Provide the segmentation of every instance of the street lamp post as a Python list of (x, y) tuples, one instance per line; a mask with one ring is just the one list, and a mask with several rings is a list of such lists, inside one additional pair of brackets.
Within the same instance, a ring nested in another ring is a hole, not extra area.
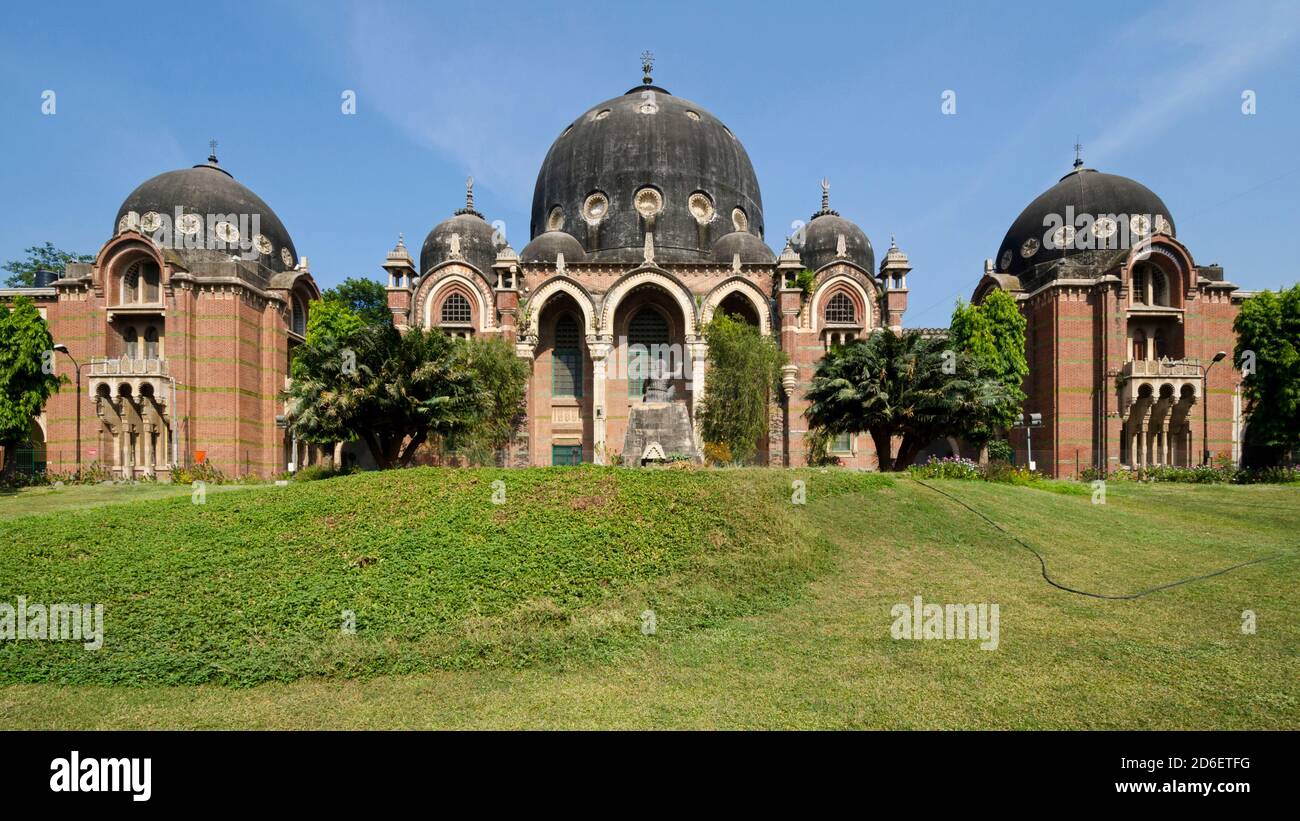
[(81, 391), (80, 364), (71, 355), (66, 345), (59, 344), (54, 346), (53, 350), (64, 353), (73, 362), (75, 369), (76, 395), (76, 447), (77, 479), (81, 480), (82, 468), (81, 423)]
[(1211, 454), (1208, 442), (1208, 373), (1213, 364), (1220, 362), (1227, 356), (1226, 352), (1218, 351), (1208, 365), (1202, 367), (1203, 375), (1203, 456), (1202, 465), (1209, 465)]

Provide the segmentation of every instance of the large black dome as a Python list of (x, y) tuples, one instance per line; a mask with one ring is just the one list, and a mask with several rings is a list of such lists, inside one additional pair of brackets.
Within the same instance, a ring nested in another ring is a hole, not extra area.
[[(298, 262), (296, 250), (287, 230), (272, 209), (259, 197), (217, 164), (215, 157), (209, 157), (208, 162), (191, 168), (166, 172), (144, 182), (129, 195), (118, 210), (114, 225), (114, 234), (131, 227), (152, 235), (164, 221), (176, 223), (176, 209), (180, 207), (182, 215), (195, 215), (199, 222), (173, 226), (174, 247), (183, 255), (198, 257), (217, 256), (224, 258), (241, 251), (237, 244), (250, 251), (256, 251), (262, 264), (274, 271), (291, 270)], [(227, 250), (211, 250), (200, 240), (207, 237), (211, 225)], [(229, 221), (239, 233), (231, 234), (221, 225)], [(197, 248), (185, 244), (186, 237), (196, 237)]]
[(664, 262), (710, 260), (713, 244), (725, 235), (741, 229), (762, 238), (764, 226), (760, 188), (744, 146), (721, 121), (697, 104), (674, 96), (662, 88), (646, 84), (592, 107), (563, 131), (549, 150), (539, 172), (532, 201), (531, 238), (550, 230), (561, 230), (577, 238), (593, 260), (639, 261), (646, 230), (653, 230), (656, 259)]
[[(1118, 243), (1119, 239), (1128, 235), (1133, 243), (1159, 230), (1174, 236), (1174, 224), (1168, 208), (1156, 194), (1141, 184), (1126, 177), (1099, 172), (1091, 168), (1077, 167), (1056, 184), (1033, 200), (1012, 224), (999, 248), (995, 263), (997, 271), (1019, 276), (1039, 264), (1092, 249), (1071, 247), (1057, 248), (1049, 240), (1050, 224), (1062, 225), (1071, 206), (1075, 215), (1088, 215), (1096, 221), (1104, 217), (1116, 221), (1106, 229), (1107, 241)], [(1080, 242), (1089, 243), (1084, 235)]]

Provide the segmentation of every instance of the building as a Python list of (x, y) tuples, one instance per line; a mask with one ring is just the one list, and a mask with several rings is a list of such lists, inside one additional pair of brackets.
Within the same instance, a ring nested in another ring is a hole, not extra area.
[[(429, 231), (416, 261), (401, 242), (384, 259), (392, 318), (399, 327), (440, 328), (459, 335), (499, 335), (532, 363), (525, 428), (509, 456), (509, 464), (636, 463), (648, 455), (700, 450), (694, 423), (705, 372), (703, 328), (719, 310), (742, 318), (775, 337), (789, 357), (782, 394), (770, 396), (771, 435), (758, 449), (762, 464), (795, 466), (804, 462), (803, 389), (826, 348), (887, 326), (900, 330), (908, 296), (906, 255), (892, 244), (878, 268), (872, 244), (862, 229), (830, 208), (828, 183), (822, 181), (821, 206), (777, 255), (766, 242), (761, 188), (738, 136), (706, 109), (653, 84), (648, 64), (642, 84), (592, 107), (562, 128), (538, 174), (532, 206), (530, 241), (517, 253), (473, 204), (472, 180), (465, 207)], [(838, 438), (833, 449), (844, 464), (870, 468), (877, 464), (868, 435)]]
[[(309, 302), (320, 293), (283, 224), (268, 205), (218, 164), (215, 152), (206, 163), (158, 175), (137, 187), (118, 208), (109, 240), (100, 248), (93, 263), (69, 265), (62, 278), (28, 289), (6, 289), (4, 297), (22, 294), (32, 298), (46, 320), (55, 343), (68, 349), (55, 360), (69, 382), (50, 401), (33, 428), (33, 449), (51, 472), (76, 470), (79, 441), (83, 467), (97, 462), (119, 478), (168, 477), (174, 466), (206, 461), (228, 475), (279, 473), (314, 454), (292, 442), (278, 423), (292, 348), (303, 339)], [(80, 389), (76, 388), (74, 362), (80, 365)]]
[[(760, 185), (740, 139), (707, 109), (654, 84), (647, 61), (642, 83), (585, 111), (561, 129), (536, 176), (529, 240), (518, 252), (475, 206), (471, 179), (464, 206), (429, 231), (416, 258), (401, 239), (382, 261), (393, 323), (400, 328), (438, 328), (459, 336), (500, 336), (531, 364), (526, 422), (501, 463), (510, 465), (625, 464), (701, 454), (697, 418), (706, 369), (703, 329), (719, 310), (742, 319), (776, 339), (789, 358), (780, 389), (769, 396), (770, 433), (757, 452), (761, 464), (792, 467), (806, 463), (805, 391), (825, 350), (882, 328), (902, 331), (911, 265), (892, 239), (879, 264), (866, 232), (831, 208), (828, 181), (822, 180), (820, 206), (776, 251), (767, 243)], [(55, 337), (83, 364), (83, 461), (98, 461), (122, 476), (164, 475), (174, 466), (204, 459), (229, 474), (275, 474), (320, 459), (320, 452), (294, 443), (278, 422), (292, 348), (303, 340), (308, 306), (319, 292), (279, 218), (211, 157), (207, 163), (149, 179), (126, 199), (94, 264), (70, 266), (62, 280), (24, 291), (37, 298)], [(1017, 217), (973, 294), (976, 302), (996, 288), (1014, 294), (1028, 320), (1026, 410), (1041, 415), (1043, 428), (1011, 432), (1018, 459), (1054, 476), (1125, 465), (1196, 464), (1203, 448), (1238, 459), (1243, 430), (1238, 376), (1229, 361), (1202, 377), (1217, 351), (1233, 349), (1232, 323), (1243, 296), (1216, 265), (1195, 265), (1160, 197), (1135, 181), (1089, 169), (1077, 166)], [(52, 400), (38, 426), (51, 470), (75, 468), (75, 395), (67, 388)], [(851, 468), (878, 466), (869, 435), (837, 437), (831, 452)], [(952, 438), (927, 447), (924, 455), (956, 451)], [(1208, 397), (1208, 441), (1196, 421)]]
[[(1028, 205), (1007, 231), (995, 263), (989, 262), (972, 298), (976, 303), (996, 288), (1014, 294), (1027, 321), (1026, 350), (1029, 372), (1024, 387), (1026, 412), (1041, 414), (1042, 428), (1012, 432), (1019, 463), (1030, 461), (1029, 441), (1038, 470), (1057, 476), (1075, 475), (1085, 469), (1162, 465), (1187, 466), (1201, 464), (1205, 452), (1240, 462), (1244, 432), (1240, 378), (1231, 360), (1235, 338), (1232, 325), (1245, 294), (1225, 279), (1220, 265), (1199, 265), (1177, 235), (1172, 213), (1157, 195), (1134, 180), (1086, 168), (1078, 157), (1073, 170)], [(1218, 353), (1227, 353), (1226, 362), (1215, 364)]]

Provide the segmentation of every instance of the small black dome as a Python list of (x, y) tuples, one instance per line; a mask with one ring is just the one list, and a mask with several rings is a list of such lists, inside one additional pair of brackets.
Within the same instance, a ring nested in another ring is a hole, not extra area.
[(458, 252), (460, 259), (472, 265), (485, 275), (490, 275), (498, 251), (494, 239), (494, 229), (478, 213), (468, 209), (463, 209), (457, 214), (435, 226), (429, 233), (424, 241), (420, 255), (420, 271), (421, 277), (435, 266), (455, 257)]
[[(241, 250), (256, 250), (261, 263), (275, 272), (293, 269), (298, 260), (294, 244), (280, 219), (264, 201), (217, 164), (214, 156), (207, 163), (158, 175), (139, 185), (123, 202), (115, 217), (114, 233), (131, 228), (153, 235), (164, 223), (177, 223), (176, 208), (184, 215), (194, 215), (198, 220), (172, 226), (173, 245), (183, 257), (228, 256)], [(229, 221), (239, 234), (216, 235), (227, 250), (214, 251), (206, 241), (210, 226), (217, 232), (230, 230), (219, 226)], [(197, 249), (187, 242), (194, 236)]]
[(558, 253), (563, 253), (566, 263), (585, 260), (586, 254), (580, 243), (570, 234), (558, 230), (543, 232), (527, 244), (519, 256), (522, 263), (555, 263)]
[(855, 224), (833, 212), (825, 211), (815, 215), (804, 230), (805, 236), (800, 253), (801, 261), (806, 268), (814, 271), (841, 257), (839, 252), (840, 238), (844, 238), (844, 252), (843, 257), (863, 268), (869, 274), (874, 274), (874, 250), (865, 232)]
[[(1088, 215), (1095, 220), (1103, 217), (1116, 220), (1109, 236), (1117, 238), (1130, 235), (1132, 242), (1159, 230), (1174, 236), (1174, 224), (1168, 208), (1158, 196), (1143, 185), (1126, 177), (1099, 172), (1090, 168), (1078, 167), (1030, 203), (1013, 223), (1000, 246), (995, 262), (996, 271), (1019, 276), (1039, 264), (1092, 249), (1049, 247), (1050, 224), (1064, 225), (1068, 207), (1077, 216)], [(1145, 235), (1138, 231), (1147, 222)]]
[(645, 228), (652, 218), (656, 259), (667, 263), (709, 260), (715, 240), (738, 229), (762, 237), (764, 224), (760, 188), (750, 160), (741, 142), (720, 120), (700, 106), (647, 83), (593, 107), (566, 128), (549, 149), (537, 176), (531, 215), (531, 236), (551, 230), (561, 230), (575, 237), (593, 260), (637, 261), (642, 258)]
[(741, 262), (750, 263), (770, 264), (776, 261), (772, 251), (761, 239), (747, 232), (735, 231), (720, 238), (714, 245), (712, 251), (713, 259), (718, 262), (731, 263), (735, 255), (739, 253)]

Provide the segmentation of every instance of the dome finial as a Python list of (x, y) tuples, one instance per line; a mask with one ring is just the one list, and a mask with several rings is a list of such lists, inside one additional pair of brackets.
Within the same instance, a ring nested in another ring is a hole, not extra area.
[(469, 211), (474, 209), (473, 184), (474, 181), (472, 176), (468, 176), (466, 183), (466, 207)]
[(820, 183), (822, 192), (821, 209), (823, 213), (829, 212), (829, 196), (830, 184), (827, 177), (823, 177)]
[(1076, 136), (1076, 142), (1074, 146), (1075, 154), (1075, 159), (1073, 165), (1075, 169), (1082, 167), (1084, 163), (1081, 158), (1082, 145), (1078, 142), (1078, 138)]
[(210, 139), (209, 142), (210, 150), (210, 154), (207, 159), (211, 164), (217, 164), (218, 162), (216, 154), (217, 142), (215, 139)]
[(654, 65), (654, 56), (653, 52), (647, 50), (642, 52), (641, 56), (643, 73), (643, 85), (651, 85), (653, 81), (652, 77), (652, 73)]

